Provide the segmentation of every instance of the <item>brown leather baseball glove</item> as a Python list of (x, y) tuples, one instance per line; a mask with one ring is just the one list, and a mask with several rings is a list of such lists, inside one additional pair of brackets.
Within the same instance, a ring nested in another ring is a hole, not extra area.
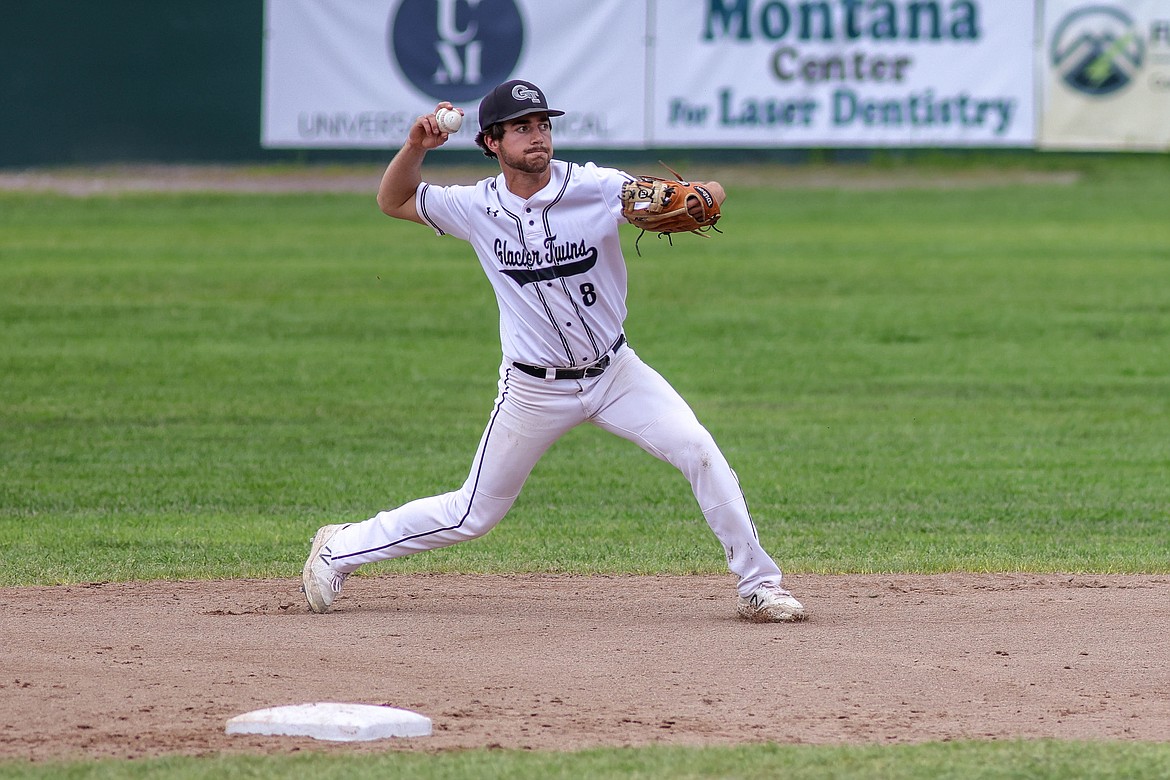
[[(701, 233), (713, 227), (720, 217), (720, 205), (709, 190), (704, 186), (680, 180), (672, 180), (643, 175), (623, 185), (621, 193), (622, 211), (628, 222), (642, 230), (662, 234), (685, 232)], [(670, 170), (677, 177), (677, 173)]]

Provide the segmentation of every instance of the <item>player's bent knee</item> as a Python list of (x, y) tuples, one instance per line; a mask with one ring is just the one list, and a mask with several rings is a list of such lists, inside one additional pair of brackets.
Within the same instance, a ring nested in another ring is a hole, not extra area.
[(681, 434), (666, 453), (668, 461), (684, 472), (696, 469), (709, 469), (713, 463), (723, 459), (713, 438), (703, 427), (698, 428), (679, 432)]
[(692, 443), (682, 450), (676, 466), (685, 473), (690, 474), (701, 472), (708, 472), (722, 464), (723, 460), (717, 448), (699, 443)]
[(470, 507), (466, 507), (462, 521), (459, 526), (459, 531), (467, 540), (483, 536), (495, 527), (503, 518), (511, 507), (513, 500), (492, 499), (477, 495)]
[(467, 540), (478, 538), (483, 536), (493, 529), (499, 522), (503, 518), (497, 517), (481, 517), (473, 515), (469, 515), (459, 527), (459, 533)]

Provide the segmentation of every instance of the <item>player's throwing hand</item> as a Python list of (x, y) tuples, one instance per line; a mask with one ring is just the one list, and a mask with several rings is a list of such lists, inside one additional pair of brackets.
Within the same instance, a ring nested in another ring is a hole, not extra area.
[(422, 115), (417, 118), (408, 135), (408, 142), (426, 150), (437, 148), (446, 142), (449, 137), (449, 132), (440, 125), (438, 115), (441, 110), (456, 111), (461, 117), (464, 112), (446, 101), (442, 101), (436, 107), (435, 112)]

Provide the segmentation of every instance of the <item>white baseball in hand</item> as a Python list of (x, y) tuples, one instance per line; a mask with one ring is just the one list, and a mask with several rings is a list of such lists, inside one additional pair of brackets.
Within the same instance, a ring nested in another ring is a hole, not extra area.
[(461, 126), (463, 117), (457, 110), (442, 108), (437, 110), (435, 114), (438, 126), (444, 132), (449, 134), (458, 132)]

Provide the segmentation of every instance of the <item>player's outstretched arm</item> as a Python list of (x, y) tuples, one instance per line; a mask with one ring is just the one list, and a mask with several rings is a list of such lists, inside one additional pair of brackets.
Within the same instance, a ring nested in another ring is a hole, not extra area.
[[(445, 143), (449, 134), (441, 129), (434, 114), (420, 115), (414, 122), (406, 140), (383, 174), (377, 197), (378, 204), (383, 213), (393, 217), (425, 224), (418, 213), (415, 201), (415, 193), (422, 180), (422, 164), (427, 152)], [(436, 111), (442, 108), (454, 108), (450, 102), (442, 102), (436, 107)]]

